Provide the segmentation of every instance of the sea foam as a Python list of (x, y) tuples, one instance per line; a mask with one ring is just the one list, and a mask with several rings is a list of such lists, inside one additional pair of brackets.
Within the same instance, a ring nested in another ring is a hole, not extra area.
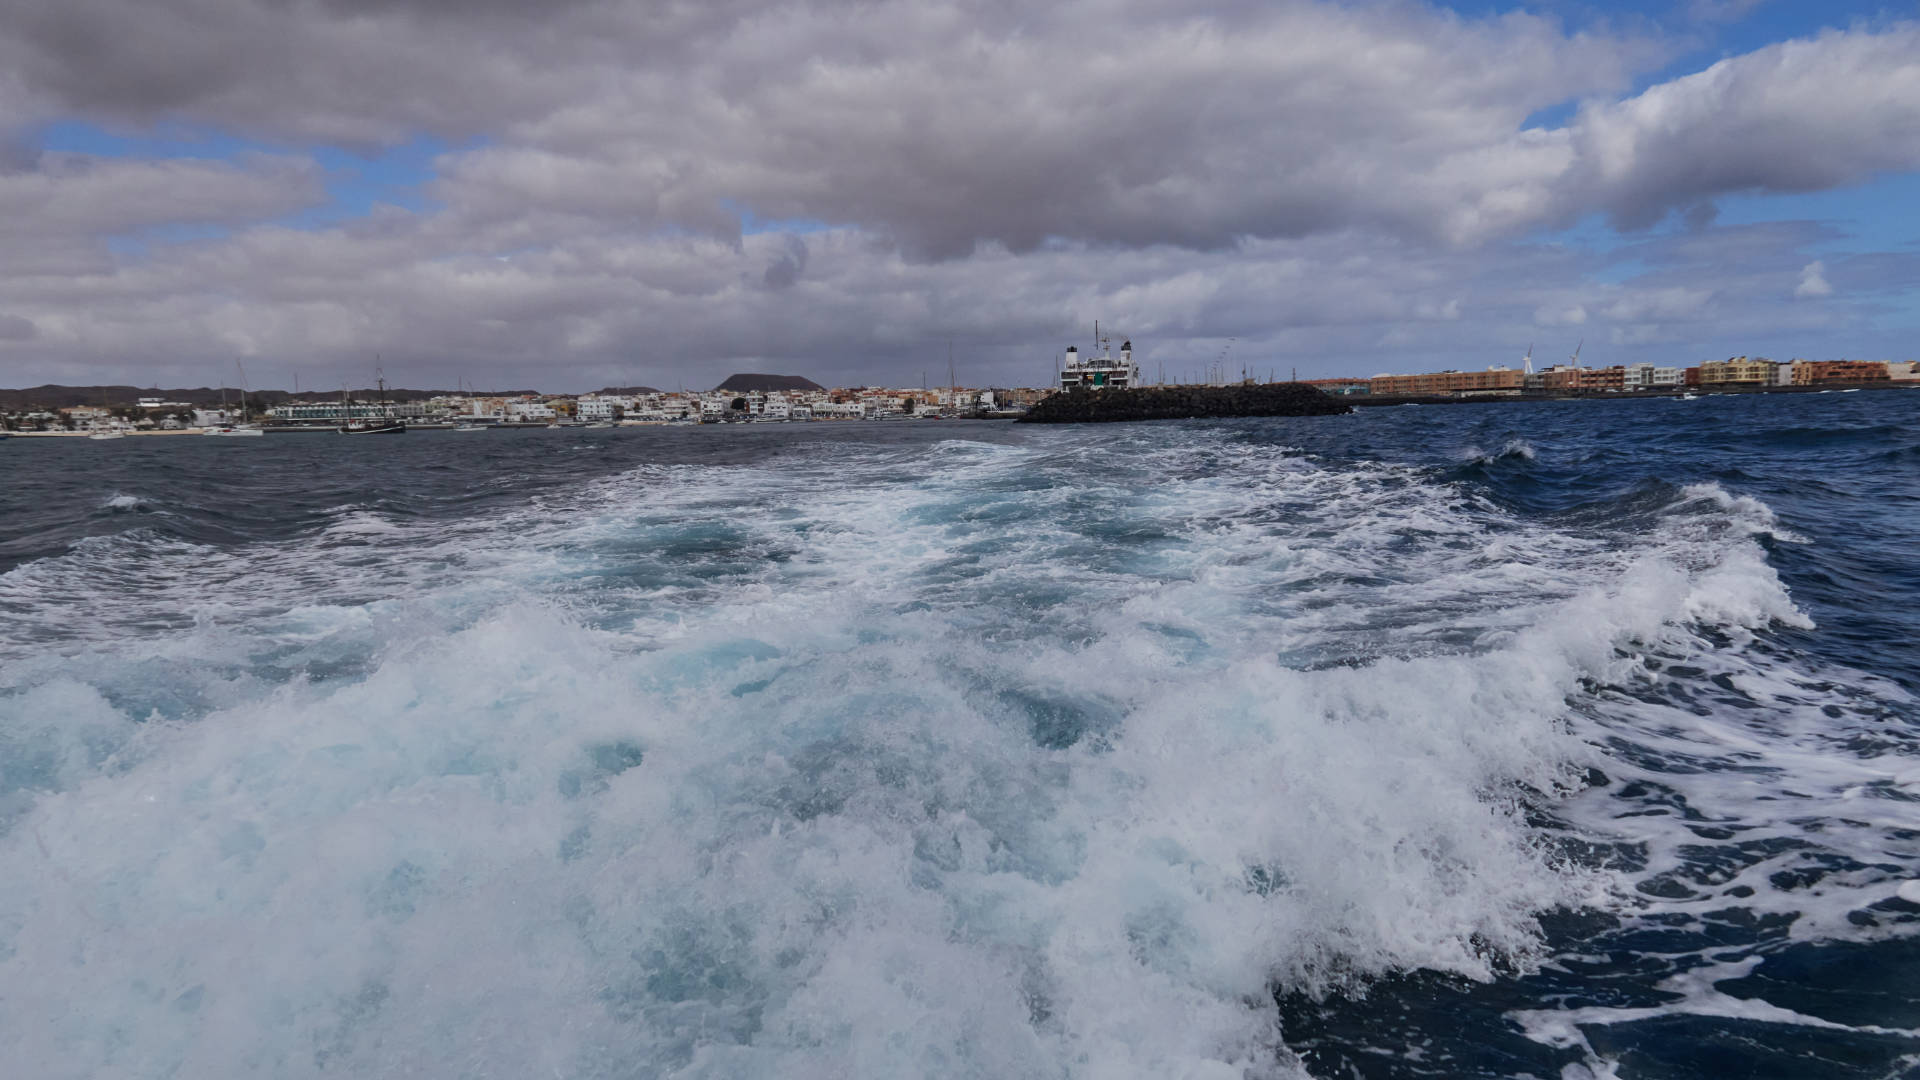
[[(1680, 661), (1712, 668), (1748, 694), (1808, 694), (1792, 671), (1745, 646), (1776, 625), (1807, 625), (1752, 541), (1752, 508), (1687, 495), (1650, 532), (1608, 537), (1520, 519), (1409, 467), (1330, 463), (1201, 433), (1179, 438), (1056, 434), (1034, 449), (950, 441), (924, 453), (818, 449), (772, 465), (647, 468), (579, 491), (568, 510), (412, 531), (404, 544), (268, 544), (232, 555), (178, 552), (242, 583), (274, 566), (325, 591), (236, 593), (196, 623), (50, 653), (19, 637), (0, 722), (12, 762), (0, 854), (0, 973), (32, 991), (0, 1013), (0, 1052), (34, 1076), (281, 1074), (1085, 1077), (1297, 1074), (1270, 992), (1357, 993), (1376, 975), (1419, 968), (1484, 981), (1545, 960), (1540, 913), (1585, 906), (1632, 916), (1680, 842), (1667, 823), (1620, 818), (1588, 769), (1622, 770), (1608, 739), (1679, 748), (1744, 738), (1743, 754), (1805, 754), (1832, 784), (1866, 780), (1873, 768), (1838, 761), (1810, 729), (1676, 728), (1694, 715), (1610, 695)], [(1630, 835), (1651, 853), (1643, 872), (1569, 861), (1528, 814), (1544, 806), (1600, 840)], [(175, 710), (156, 709), (117, 673), (156, 646), (176, 657)], [(1717, 814), (1789, 825), (1728, 784), (1700, 789)], [(11, 589), (60, 571), (37, 563), (0, 578)]]

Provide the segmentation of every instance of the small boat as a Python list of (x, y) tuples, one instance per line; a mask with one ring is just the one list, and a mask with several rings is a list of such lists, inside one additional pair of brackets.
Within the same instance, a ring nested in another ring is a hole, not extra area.
[(259, 437), (264, 435), (264, 431), (258, 427), (246, 425), (222, 425), (204, 429), (201, 434), (205, 436), (236, 437)]
[(610, 428), (614, 426), (611, 422), (601, 421), (584, 424), (584, 427), (590, 429)]
[(397, 434), (406, 432), (406, 425), (400, 420), (381, 420), (351, 419), (337, 429), (339, 433), (348, 435), (369, 434)]
[(114, 440), (123, 438), (126, 433), (119, 431), (98, 431), (89, 434), (88, 438), (92, 440)]
[(482, 431), (486, 430), (485, 426), (471, 423), (462, 423), (454, 426), (451, 430), (458, 432), (465, 432)]

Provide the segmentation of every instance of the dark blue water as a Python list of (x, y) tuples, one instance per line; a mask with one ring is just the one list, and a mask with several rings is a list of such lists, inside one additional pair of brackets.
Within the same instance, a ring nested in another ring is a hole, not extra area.
[(1366, 409), (1347, 417), (1060, 428), (933, 422), (209, 439), (7, 440), (0, 451), (0, 1049), (32, 1075), (825, 1076), (1902, 1076), (1920, 1060), (1920, 657), (1920, 395), (1890, 392)]

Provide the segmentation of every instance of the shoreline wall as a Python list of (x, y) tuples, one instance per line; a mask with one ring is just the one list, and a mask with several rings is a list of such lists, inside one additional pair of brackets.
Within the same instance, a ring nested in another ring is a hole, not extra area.
[(1053, 394), (1032, 407), (1019, 421), (1026, 423), (1076, 423), (1199, 418), (1327, 415), (1351, 413), (1351, 405), (1300, 382), (1257, 385), (1211, 386), (1168, 386), (1128, 389), (1082, 390)]

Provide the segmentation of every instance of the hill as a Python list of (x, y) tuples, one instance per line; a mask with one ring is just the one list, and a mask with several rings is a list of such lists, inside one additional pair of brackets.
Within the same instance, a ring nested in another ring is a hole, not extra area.
[(753, 373), (737, 373), (730, 376), (716, 388), (716, 392), (746, 393), (752, 392), (824, 390), (822, 386), (802, 376)]
[(603, 388), (593, 393), (602, 396), (634, 396), (662, 393), (659, 389), (648, 386), (611, 386)]

